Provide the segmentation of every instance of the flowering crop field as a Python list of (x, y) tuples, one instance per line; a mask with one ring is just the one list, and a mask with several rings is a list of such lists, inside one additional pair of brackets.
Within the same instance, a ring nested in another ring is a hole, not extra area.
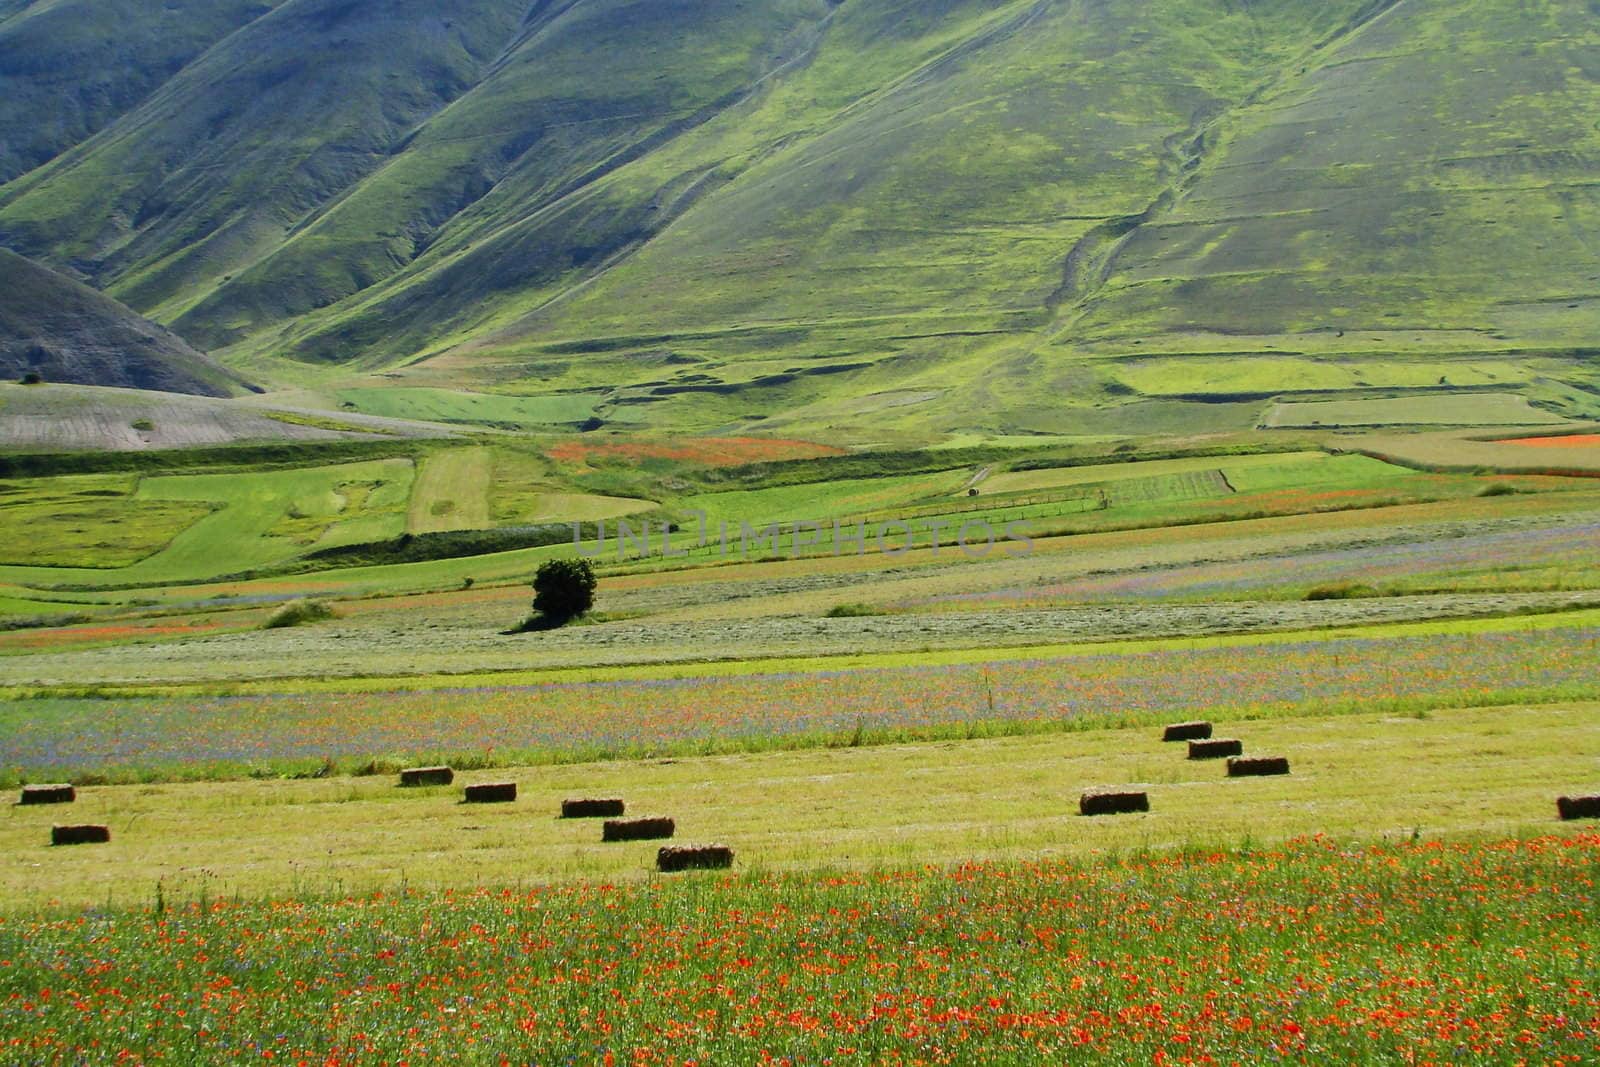
[(1588, 625), (1398, 636), (1183, 645), (971, 664), (904, 666), (583, 682), (406, 692), (143, 699), (37, 699), (0, 703), (0, 765), (11, 778), (91, 774), (114, 781), (138, 769), (176, 777), (202, 777), (288, 761), (439, 757), (466, 766), (683, 752), (756, 750), (856, 740), (968, 736), (1134, 725), (1172, 716), (1297, 714), (1586, 698), (1595, 695), (1600, 626)]
[(1319, 836), (1256, 852), (1146, 856), (1092, 865), (1056, 862), (840, 874), (701, 876), (624, 886), (592, 884), (535, 890), (390, 895), (0, 919), (0, 1056), (15, 1062), (275, 1061), (295, 1064), (571, 1062), (1229, 1063), (1593, 1063), (1600, 1055), (1600, 834), (1485, 842), (1342, 846)]

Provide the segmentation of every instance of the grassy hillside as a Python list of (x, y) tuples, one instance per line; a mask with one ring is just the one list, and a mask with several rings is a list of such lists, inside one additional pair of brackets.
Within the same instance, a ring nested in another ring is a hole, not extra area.
[(8, 0), (0, 5), (0, 79), (7, 89), (0, 97), (0, 182), (7, 182), (43, 164), (115, 121), (223, 37), (272, 9), (280, 0), (171, 0), (158, 6), (133, 0)]
[[(1600, 311), (1593, 272), (1596, 33), (1587, 3), (1448, 0), (1423, 7), (1386, 0), (1176, 0), (1155, 10), (1128, 0), (889, 0), (629, 3), (625, 0), (392, 6), (382, 14), (329, 0), (287, 0), (211, 46), (107, 127), (0, 190), (0, 243), (85, 272), (116, 296), (272, 384), (364, 388), (391, 380), (346, 381), (351, 371), (389, 370), (410, 388), (466, 387), (536, 398), (585, 392), (602, 422), (665, 429), (834, 427), (862, 441), (975, 432), (1097, 434), (1245, 429), (1264, 420), (1270, 400), (1355, 400), (1500, 387), (1564, 415), (1600, 414), (1590, 350)], [(0, 22), (0, 38), (38, 15), (31, 9)]]
[(98, 284), (141, 309), (169, 319), (198, 292), (279, 245), (299, 221), (385, 162), (416, 124), (471, 87), (515, 31), (521, 3), (410, 3), (371, 9), (337, 0), (288, 0), (210, 49), (114, 126), (5, 189), (0, 239), (22, 251), (48, 251), (53, 260), (86, 261)]

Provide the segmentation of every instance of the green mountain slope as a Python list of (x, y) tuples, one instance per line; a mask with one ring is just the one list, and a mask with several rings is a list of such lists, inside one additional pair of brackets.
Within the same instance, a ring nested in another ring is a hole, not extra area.
[[(1175, 199), (1129, 236), (1064, 332), (1068, 338), (1210, 330), (1259, 334), (1335, 329), (1430, 330), (1445, 327), (1570, 342), (1593, 329), (1595, 303), (1581, 316), (1545, 315), (1540, 309), (1600, 298), (1600, 198), (1596, 197), (1595, 164), (1600, 150), (1600, 25), (1591, 4), (1397, 4), (1335, 48), (1324, 49), (1304, 72), (1289, 73), (1259, 99), (1229, 115)], [(1564, 337), (1562, 318), (1580, 327)]]
[(4, 189), (0, 239), (17, 251), (77, 263), (112, 295), (167, 321), (205, 288), (277, 248), (304, 219), (387, 160), (414, 126), (474, 83), (515, 29), (522, 4), (503, 0), (396, 0), (372, 5), (339, 0), (289, 0), (208, 51), (115, 125)]
[[(603, 389), (602, 419), (639, 426), (871, 427), (874, 431), (1197, 429), (1250, 426), (1270, 395), (1512, 389), (1571, 414), (1594, 413), (1600, 277), (1594, 160), (1600, 145), (1600, 30), (1588, 0), (1162, 0), (545, 0), (472, 4), (287, 0), (217, 42), (110, 124), (0, 189), (0, 243), (76, 271), (252, 375), (285, 384), (328, 382), (386, 369), (413, 385), (463, 385), (524, 393)], [(37, 4), (0, 19), (0, 39), (36, 15)], [(30, 164), (0, 135), (0, 167)]]
[(13, 382), (32, 372), (48, 382), (111, 386), (227, 397), (245, 391), (247, 383), (171, 333), (94, 290), (0, 248), (0, 378)]
[(272, 9), (273, 0), (170, 0), (158, 7), (138, 0), (8, 0), (0, 5), (0, 129), (0, 182), (5, 182), (49, 161), (121, 116), (223, 37)]

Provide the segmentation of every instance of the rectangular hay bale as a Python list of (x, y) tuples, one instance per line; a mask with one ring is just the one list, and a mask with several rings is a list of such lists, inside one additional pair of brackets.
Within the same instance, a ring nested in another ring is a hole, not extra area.
[(625, 812), (625, 803), (622, 799), (612, 798), (601, 799), (591, 798), (563, 800), (561, 807), (561, 818), (566, 819), (602, 818), (622, 816)]
[(399, 784), (403, 787), (445, 786), (451, 785), (454, 780), (453, 769), (447, 766), (402, 768), (399, 775)]
[(664, 839), (673, 837), (675, 833), (675, 821), (670, 818), (636, 818), (634, 819), (612, 819), (604, 822), (602, 832), (602, 841), (610, 842)]
[(675, 872), (693, 869), (724, 869), (732, 867), (734, 856), (732, 849), (724, 845), (700, 845), (696, 846), (670, 846), (659, 848), (657, 856), (657, 868), (663, 872)]
[(1135, 791), (1093, 791), (1083, 793), (1080, 798), (1080, 814), (1086, 816), (1146, 812), (1150, 810), (1147, 793)]
[(1243, 750), (1242, 741), (1235, 739), (1208, 739), (1189, 741), (1187, 758), (1191, 760), (1215, 759), (1242, 755)]
[(1229, 777), (1286, 775), (1290, 773), (1289, 760), (1284, 757), (1236, 757), (1228, 760), (1227, 773)]
[(19, 804), (24, 805), (34, 805), (68, 803), (76, 802), (75, 788), (70, 784), (38, 784), (22, 786)]
[(55, 825), (51, 831), (51, 844), (55, 846), (100, 843), (110, 843), (110, 828), (103, 825)]
[(1200, 740), (1212, 738), (1213, 728), (1212, 723), (1205, 721), (1190, 721), (1166, 725), (1163, 734), (1162, 742), (1174, 742)]
[(513, 782), (502, 782), (498, 783), (483, 783), (465, 786), (464, 798), (466, 803), (501, 803), (512, 802), (517, 799), (517, 784)]
[(1558, 813), (1562, 821), (1581, 819), (1600, 819), (1600, 794), (1594, 795), (1568, 796), (1559, 797), (1557, 801)]

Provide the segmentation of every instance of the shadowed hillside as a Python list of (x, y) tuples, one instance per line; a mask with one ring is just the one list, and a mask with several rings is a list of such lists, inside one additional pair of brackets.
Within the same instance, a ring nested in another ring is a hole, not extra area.
[[(285, 385), (400, 367), (409, 382), (539, 394), (601, 390), (600, 421), (637, 426), (832, 425), (947, 432), (969, 428), (1100, 433), (1134, 424), (1164, 430), (1242, 428), (1263, 419), (1262, 401), (1288, 394), (1368, 396), (1475, 389), (1513, 391), (1569, 415), (1596, 414), (1595, 334), (1600, 318), (1593, 160), (1600, 149), (1600, 31), (1583, 0), (1531, 6), (1506, 0), (1171, 0), (937, 0), (560, 0), (439, 4), (285, 0), (209, 46), (136, 105), (57, 128), (62, 152), (0, 189), (0, 243), (74, 271), (250, 374)], [(44, 60), (18, 79), (26, 93), (78, 76)], [(50, 12), (39, 2), (0, 20), (0, 43)], [(0, 136), (0, 175), (28, 170), (33, 158)], [(131, 51), (106, 60), (148, 71), (154, 63)]]
[(0, 248), (0, 376), (10, 381), (35, 373), (46, 382), (118, 386), (175, 393), (227, 396), (246, 391), (245, 381), (188, 345), (180, 338), (94, 290)]

